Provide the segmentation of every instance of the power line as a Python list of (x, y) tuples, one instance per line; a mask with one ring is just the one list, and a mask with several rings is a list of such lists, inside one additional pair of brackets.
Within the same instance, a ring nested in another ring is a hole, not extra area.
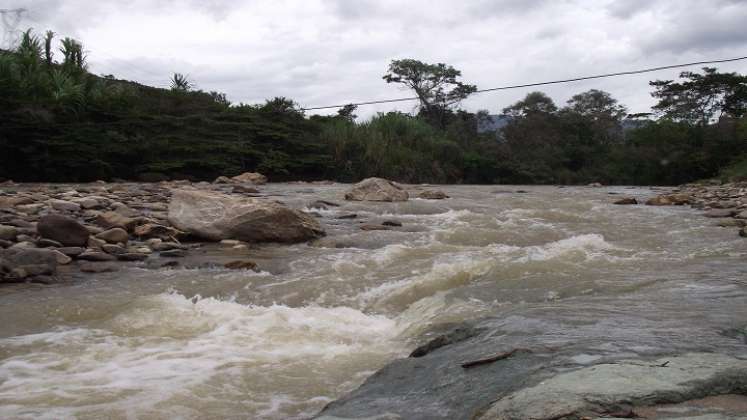
[[(572, 78), (552, 81), (513, 85), (511, 85), (477, 90), (473, 93), (480, 93), (546, 85), (559, 84), (587, 80), (605, 78), (618, 76), (639, 74), (671, 69), (698, 65), (724, 63), (738, 61), (747, 59), (747, 56), (741, 57), (717, 60), (703, 61), (671, 65), (635, 70)], [(315, 110), (339, 108), (349, 105), (357, 106), (411, 101), (420, 99), (417, 97), (403, 97), (403, 98), (369, 101), (336, 105), (302, 108), (303, 111)]]

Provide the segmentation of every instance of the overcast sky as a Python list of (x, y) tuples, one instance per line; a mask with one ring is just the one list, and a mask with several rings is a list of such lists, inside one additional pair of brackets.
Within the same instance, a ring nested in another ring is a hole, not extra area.
[[(225, 92), (232, 102), (256, 103), (275, 96), (288, 96), (306, 107), (407, 96), (411, 93), (381, 80), (391, 59), (406, 58), (448, 63), (462, 71), (464, 80), (481, 88), (541, 81), (694, 61), (747, 55), (747, 0), (492, 0), (427, 0), (423, 1), (367, 0), (174, 0), (148, 1), (56, 0), (3, 0), (0, 7), (23, 7), (28, 9), (20, 28), (51, 29), (61, 35), (81, 39), (89, 57), (90, 71), (165, 87), (172, 72), (186, 73), (199, 89)], [(543, 88), (561, 105), (573, 94), (593, 88), (609, 91), (633, 112), (646, 112), (652, 104), (648, 80), (675, 78), (678, 70), (645, 75), (567, 84)], [(463, 103), (465, 110), (487, 109), (493, 114), (527, 94), (528, 89), (475, 95)], [(413, 103), (360, 107), (359, 116), (395, 109), (412, 111)], [(747, 73), (747, 61), (718, 66), (723, 70)]]

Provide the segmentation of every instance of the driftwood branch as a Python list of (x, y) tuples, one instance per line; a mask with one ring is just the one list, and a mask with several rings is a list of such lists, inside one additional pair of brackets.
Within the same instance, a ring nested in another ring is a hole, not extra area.
[(472, 367), (495, 362), (501, 360), (506, 359), (512, 356), (518, 352), (532, 352), (529, 349), (517, 348), (506, 352), (496, 354), (492, 356), (481, 359), (461, 363), (461, 367), (467, 369)]

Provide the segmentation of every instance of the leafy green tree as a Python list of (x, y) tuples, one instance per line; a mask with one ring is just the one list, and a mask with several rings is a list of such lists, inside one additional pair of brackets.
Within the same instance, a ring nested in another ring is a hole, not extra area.
[(357, 105), (351, 104), (347, 104), (340, 108), (336, 115), (344, 120), (352, 122), (358, 117), (354, 114), (357, 109)]
[(388, 83), (396, 83), (401, 84), (413, 90), (420, 102), (420, 110), (428, 119), (443, 126), (445, 116), (451, 109), (477, 90), (476, 86), (458, 80), (461, 76), (461, 71), (443, 63), (431, 64), (413, 59), (392, 60), (386, 73), (382, 78)]
[(716, 68), (703, 67), (703, 74), (692, 72), (683, 72), (679, 75), (683, 82), (675, 82), (671, 80), (657, 80), (649, 83), (655, 90), (651, 95), (660, 101), (652, 108), (658, 115), (677, 121), (683, 121), (704, 126), (722, 116), (738, 118), (744, 115), (747, 110), (747, 76), (736, 73), (719, 73)]
[(518, 118), (530, 116), (532, 115), (551, 114), (555, 113), (558, 109), (553, 100), (543, 92), (535, 91), (527, 94), (524, 99), (519, 101), (514, 104), (503, 109), (503, 113), (513, 118)]
[(607, 92), (595, 89), (574, 95), (567, 103), (566, 110), (577, 114), (595, 121), (607, 121), (620, 122), (627, 114), (627, 108), (621, 104)]

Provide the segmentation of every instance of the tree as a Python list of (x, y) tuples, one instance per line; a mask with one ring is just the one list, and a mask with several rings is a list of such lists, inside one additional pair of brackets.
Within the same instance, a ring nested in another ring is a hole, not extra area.
[(557, 107), (552, 99), (543, 92), (535, 91), (527, 94), (524, 99), (519, 101), (512, 105), (503, 109), (503, 113), (513, 118), (518, 118), (525, 117), (537, 114), (552, 114), (557, 111)]
[[(613, 143), (623, 139), (622, 120), (627, 115), (627, 108), (622, 105), (607, 92), (595, 89), (575, 95), (568, 101), (566, 107), (562, 108), (561, 116), (574, 142), (588, 146), (595, 146)], [(599, 155), (598, 150), (589, 151), (589, 155)]]
[(193, 87), (192, 82), (188, 80), (187, 76), (180, 73), (174, 73), (171, 79), (171, 90), (176, 91), (180, 91), (185, 92), (190, 91)]
[(672, 80), (657, 80), (649, 83), (656, 89), (651, 95), (660, 101), (653, 108), (656, 113), (664, 117), (677, 121), (684, 121), (703, 126), (723, 116), (738, 118), (744, 115), (747, 110), (747, 76), (736, 73), (719, 73), (716, 68), (703, 67), (703, 74), (691, 72), (682, 72), (679, 77), (685, 81), (677, 83)]
[(475, 85), (466, 84), (458, 80), (462, 73), (453, 67), (444, 63), (430, 64), (414, 59), (403, 59), (391, 61), (387, 72), (382, 78), (388, 83), (398, 83), (406, 86), (414, 91), (420, 102), (420, 113), (442, 126), (445, 114), (452, 108), (477, 90)]
[(352, 104), (348, 104), (338, 109), (337, 116), (345, 120), (350, 122), (354, 121), (358, 116), (354, 113), (357, 109), (357, 105)]
[(566, 110), (596, 121), (615, 121), (619, 123), (627, 114), (627, 108), (622, 105), (607, 92), (595, 89), (594, 89), (575, 95), (567, 102)]

